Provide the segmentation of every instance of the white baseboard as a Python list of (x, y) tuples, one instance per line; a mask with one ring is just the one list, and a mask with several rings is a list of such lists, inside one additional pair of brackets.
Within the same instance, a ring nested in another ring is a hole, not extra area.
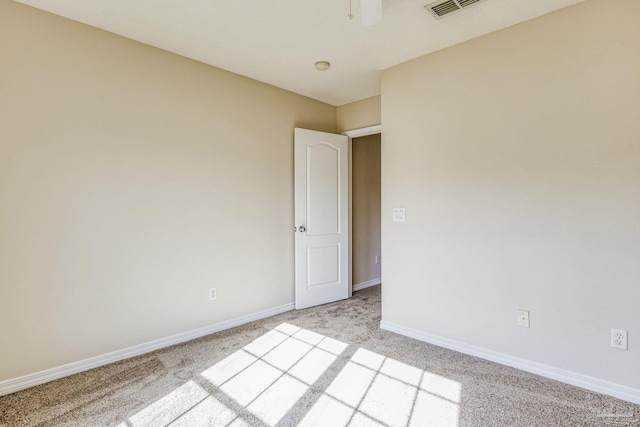
[(354, 284), (352, 288), (354, 292), (357, 291), (373, 286), (380, 285), (381, 283), (381, 278), (376, 278), (374, 279), (356, 284)]
[(289, 303), (261, 311), (174, 335), (90, 358), (16, 378), (0, 382), (0, 396), (5, 395), (67, 376), (125, 359), (137, 356), (153, 351), (228, 329), (295, 309), (293, 303)]
[(640, 405), (640, 390), (610, 382), (593, 377), (573, 372), (513, 356), (431, 334), (409, 327), (382, 320), (379, 328), (462, 353), (491, 361), (562, 382)]

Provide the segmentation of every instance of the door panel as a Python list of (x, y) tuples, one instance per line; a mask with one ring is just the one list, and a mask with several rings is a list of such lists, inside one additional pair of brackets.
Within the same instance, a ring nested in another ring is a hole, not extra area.
[(295, 179), (295, 290), (296, 309), (299, 309), (347, 298), (349, 294), (348, 263), (348, 139), (344, 136), (296, 128), (294, 141)]
[(330, 285), (334, 285), (338, 283), (340, 279), (340, 244), (330, 244), (329, 245), (310, 247), (307, 248), (307, 283), (309, 288), (316, 286)]
[(307, 210), (308, 226), (308, 235), (334, 234), (339, 233), (340, 219), (340, 190), (339, 186), (340, 156), (339, 150), (327, 143), (307, 144), (307, 194), (308, 206)]

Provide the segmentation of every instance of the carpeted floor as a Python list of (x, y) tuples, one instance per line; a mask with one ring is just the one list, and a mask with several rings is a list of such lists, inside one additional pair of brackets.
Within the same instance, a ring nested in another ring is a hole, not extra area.
[(363, 425), (381, 426), (428, 425), (451, 427), (470, 426), (640, 426), (640, 406), (608, 397), (380, 330), (380, 286), (358, 291), (348, 300), (300, 311), (293, 311), (165, 349), (68, 377), (0, 398), (0, 426), (189, 426), (212, 425), (230, 426)]

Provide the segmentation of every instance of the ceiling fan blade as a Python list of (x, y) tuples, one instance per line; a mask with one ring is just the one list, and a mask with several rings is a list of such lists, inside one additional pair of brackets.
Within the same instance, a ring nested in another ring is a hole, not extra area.
[(366, 26), (378, 24), (382, 19), (382, 0), (361, 0), (361, 22), (363, 26)]

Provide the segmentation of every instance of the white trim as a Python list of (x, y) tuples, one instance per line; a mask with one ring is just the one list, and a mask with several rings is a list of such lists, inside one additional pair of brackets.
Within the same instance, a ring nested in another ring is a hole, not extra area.
[(640, 405), (640, 390), (630, 387), (610, 382), (593, 377), (573, 372), (563, 369), (498, 352), (431, 334), (415, 329), (383, 320), (380, 324), (380, 328), (435, 345), (491, 361), (562, 382)]
[(381, 283), (381, 278), (376, 278), (371, 280), (363, 282), (353, 285), (353, 292), (357, 291), (373, 286), (382, 284)]
[(346, 135), (350, 138), (353, 138), (382, 133), (382, 125), (375, 125), (367, 127), (342, 132), (342, 135)]
[(121, 360), (141, 355), (146, 353), (218, 332), (278, 314), (294, 310), (294, 303), (286, 304), (243, 316), (167, 337), (79, 361), (16, 378), (0, 382), (0, 396), (16, 392), (34, 386)]
[(348, 234), (348, 243), (349, 247), (348, 252), (348, 296), (350, 299), (353, 295), (353, 217), (353, 142), (352, 138), (348, 136), (348, 225), (349, 229)]

